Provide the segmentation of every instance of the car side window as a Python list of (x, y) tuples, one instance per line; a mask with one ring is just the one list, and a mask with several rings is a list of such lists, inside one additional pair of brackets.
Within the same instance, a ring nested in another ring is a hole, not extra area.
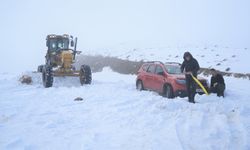
[(143, 65), (142, 69), (145, 71), (147, 71), (149, 66), (149, 64), (144, 64), (146, 65)]
[(147, 71), (147, 72), (151, 73), (155, 73), (155, 65), (151, 64), (153, 65), (150, 65)]
[(163, 75), (164, 72), (162, 67), (158, 65), (157, 65), (155, 73), (159, 75)]

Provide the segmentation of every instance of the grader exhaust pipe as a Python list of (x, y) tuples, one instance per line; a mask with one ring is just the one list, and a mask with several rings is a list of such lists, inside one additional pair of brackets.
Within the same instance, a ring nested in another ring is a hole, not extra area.
[(74, 52), (74, 58), (75, 60), (75, 56), (77, 52), (76, 47), (77, 49), (77, 37), (75, 37)]

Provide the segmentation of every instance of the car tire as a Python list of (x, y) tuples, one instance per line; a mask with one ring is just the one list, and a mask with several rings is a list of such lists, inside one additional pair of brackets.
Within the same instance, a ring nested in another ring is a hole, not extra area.
[(171, 85), (166, 85), (164, 89), (164, 97), (171, 99), (175, 97), (174, 96), (173, 89)]
[(140, 91), (144, 90), (144, 88), (143, 84), (141, 80), (138, 80), (136, 83), (136, 89)]

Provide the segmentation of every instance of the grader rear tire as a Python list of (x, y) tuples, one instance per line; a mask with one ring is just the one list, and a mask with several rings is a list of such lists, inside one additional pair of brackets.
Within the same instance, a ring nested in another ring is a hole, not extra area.
[(42, 72), (42, 78), (44, 87), (47, 88), (52, 87), (53, 83), (53, 78), (52, 71), (51, 67), (48, 66), (44, 66)]
[(42, 73), (43, 71), (43, 69), (44, 65), (39, 65), (37, 69), (37, 73), (38, 72)]
[(91, 84), (92, 80), (92, 74), (90, 66), (86, 65), (82, 65), (80, 69), (80, 81), (81, 85), (87, 84)]

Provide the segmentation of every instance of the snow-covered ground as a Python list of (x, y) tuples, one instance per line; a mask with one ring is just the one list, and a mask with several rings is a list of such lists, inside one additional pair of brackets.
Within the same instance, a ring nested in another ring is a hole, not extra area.
[[(135, 89), (135, 75), (122, 75), (105, 68), (104, 71), (93, 74), (93, 85), (80, 86), (78, 79), (74, 78), (56, 78), (54, 87), (45, 89), (42, 85), (40, 74), (31, 74), (35, 82), (31, 85), (22, 85), (17, 81), (20, 76), (13, 74), (0, 74), (0, 149), (75, 149), (93, 150), (100, 149), (115, 150), (120, 149), (129, 150), (127, 149), (145, 150), (149, 149), (156, 150), (174, 149), (197, 150), (233, 150), (250, 149), (250, 103), (249, 99), (250, 95), (249, 91), (250, 87), (249, 80), (230, 78), (225, 78), (227, 85), (226, 98), (219, 98), (214, 95), (206, 96), (196, 96), (197, 104), (192, 104), (188, 103), (186, 98), (178, 98), (171, 100), (164, 98), (153, 92), (145, 91), (140, 92)], [(73, 101), (77, 97), (82, 97), (84, 101)]]
[(212, 68), (219, 69), (217, 70), (239, 73), (250, 73), (250, 68), (248, 64), (250, 56), (250, 48), (236, 48), (224, 47), (216, 45), (211, 46), (191, 46), (173, 47), (175, 48), (163, 46), (158, 48), (154, 48), (158, 46), (149, 47), (151, 46), (146, 47), (139, 44), (121, 44), (112, 47), (108, 47), (104, 49), (103, 48), (97, 49), (83, 50), (84, 54), (89, 55), (95, 55), (110, 56), (117, 57), (122, 59), (135, 60), (139, 61), (142, 60), (148, 61), (157, 60), (165, 62), (183, 62), (183, 55), (185, 51), (190, 51), (200, 64), (201, 67)]

